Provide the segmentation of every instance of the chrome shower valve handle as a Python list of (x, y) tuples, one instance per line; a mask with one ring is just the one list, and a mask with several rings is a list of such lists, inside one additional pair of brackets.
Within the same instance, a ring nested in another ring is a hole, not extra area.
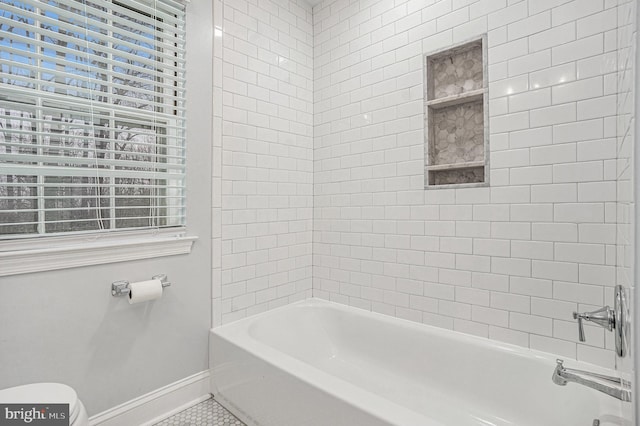
[(613, 331), (615, 336), (615, 342), (616, 352), (618, 356), (623, 357), (627, 354), (628, 319), (628, 311), (625, 290), (621, 285), (616, 285), (614, 289), (614, 307), (612, 310), (609, 306), (605, 306), (595, 311), (582, 313), (577, 312), (573, 312), (573, 318), (578, 321), (578, 336), (580, 342), (585, 342), (586, 338), (584, 330), (584, 321), (589, 321), (599, 325), (609, 331)]
[(578, 324), (579, 342), (585, 342), (586, 340), (584, 330), (583, 320), (593, 322), (610, 331), (612, 331), (615, 327), (615, 317), (614, 310), (607, 306), (606, 306), (595, 311), (582, 313), (577, 312), (573, 312), (573, 318), (578, 320)]

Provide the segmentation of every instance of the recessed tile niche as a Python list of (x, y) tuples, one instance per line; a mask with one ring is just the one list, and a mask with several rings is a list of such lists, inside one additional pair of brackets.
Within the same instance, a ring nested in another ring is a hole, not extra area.
[(448, 186), (480, 186), (488, 184), (488, 110), (486, 64), (486, 37), (425, 56), (426, 88), (425, 92), (426, 138), (425, 186), (428, 188)]

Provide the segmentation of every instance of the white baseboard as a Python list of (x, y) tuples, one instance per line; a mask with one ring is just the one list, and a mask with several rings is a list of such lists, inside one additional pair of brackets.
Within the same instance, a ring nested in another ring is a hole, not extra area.
[(136, 398), (93, 416), (89, 419), (91, 426), (129, 426), (133, 425), (150, 426), (174, 414), (211, 397), (209, 386), (209, 370), (195, 374)]

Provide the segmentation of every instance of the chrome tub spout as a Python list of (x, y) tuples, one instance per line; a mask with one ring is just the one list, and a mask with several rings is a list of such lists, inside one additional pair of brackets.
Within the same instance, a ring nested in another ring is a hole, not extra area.
[(557, 385), (564, 386), (568, 383), (572, 382), (580, 384), (596, 390), (623, 401), (628, 402), (632, 402), (632, 396), (631, 391), (625, 389), (622, 387), (630, 384), (619, 378), (590, 372), (588, 371), (566, 368), (563, 365), (563, 360), (558, 359), (557, 364), (552, 377), (552, 381)]

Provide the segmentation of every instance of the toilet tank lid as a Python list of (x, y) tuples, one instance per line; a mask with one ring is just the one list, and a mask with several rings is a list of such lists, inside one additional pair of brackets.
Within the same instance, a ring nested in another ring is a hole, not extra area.
[(55, 383), (34, 383), (0, 390), (0, 403), (31, 403), (35, 404), (52, 403), (66, 403), (70, 404), (70, 413), (73, 413), (76, 405), (77, 395), (73, 388), (63, 384)]

